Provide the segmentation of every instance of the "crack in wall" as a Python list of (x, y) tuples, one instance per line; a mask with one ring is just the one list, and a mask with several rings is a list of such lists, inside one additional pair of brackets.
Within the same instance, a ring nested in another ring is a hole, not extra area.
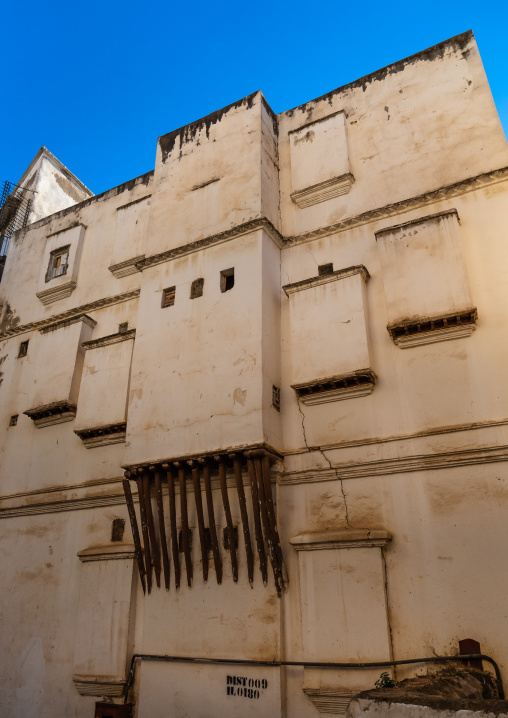
[(346, 495), (344, 490), (343, 481), (336, 468), (332, 466), (330, 459), (326, 455), (324, 451), (319, 447), (309, 447), (307, 440), (305, 425), (305, 415), (301, 408), (300, 398), (297, 396), (297, 402), (299, 413), (300, 411), (303, 436), (305, 445), (309, 452), (316, 450), (321, 454), (327, 463), (330, 469), (334, 472), (336, 477), (339, 482), (342, 496), (344, 502), (346, 526), (349, 528), (353, 528), (353, 527), (349, 519), (349, 512)]
[[(391, 614), (388, 587), (388, 582), (386, 560), (384, 549), (381, 547), (381, 557), (383, 566), (384, 578), (384, 583), (386, 606), (386, 614), (388, 629), (388, 633), (390, 652), (390, 660), (393, 660), (394, 655), (393, 646), (393, 635), (391, 621)], [(396, 681), (397, 672), (396, 671), (397, 667), (392, 665), (393, 677)]]

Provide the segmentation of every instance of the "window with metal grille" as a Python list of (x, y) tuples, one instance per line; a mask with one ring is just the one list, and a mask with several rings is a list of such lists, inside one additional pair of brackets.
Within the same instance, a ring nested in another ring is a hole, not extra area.
[(62, 247), (51, 252), (46, 277), (46, 282), (57, 277), (67, 274), (70, 244), (66, 247)]
[(174, 286), (169, 288), (164, 289), (162, 295), (162, 302), (161, 306), (164, 308), (174, 305), (175, 301), (176, 287)]

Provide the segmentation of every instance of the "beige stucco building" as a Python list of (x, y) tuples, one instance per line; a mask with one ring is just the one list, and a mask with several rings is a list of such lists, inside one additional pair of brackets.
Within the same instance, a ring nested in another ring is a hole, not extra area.
[[(507, 574), (503, 568), (506, 540), (508, 432), (506, 227), (508, 223), (508, 149), (472, 33), (465, 33), (277, 116), (259, 92), (158, 139), (155, 170), (100, 195), (77, 197), (12, 235), (0, 288), (1, 654), (0, 714), (6, 717), (93, 717), (96, 701), (131, 702), (138, 718), (318, 717), (321, 713), (342, 713), (352, 694), (371, 686), (384, 668), (332, 668), (308, 664), (378, 662), (455, 654), (461, 639), (474, 638), (508, 677)], [(399, 678), (428, 670), (423, 663), (395, 668)], [(173, 655), (175, 662), (147, 659)]]

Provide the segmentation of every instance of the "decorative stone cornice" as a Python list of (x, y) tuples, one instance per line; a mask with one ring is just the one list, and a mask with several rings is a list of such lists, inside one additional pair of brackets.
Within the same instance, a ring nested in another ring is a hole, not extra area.
[(327, 403), (369, 395), (373, 390), (377, 379), (375, 373), (370, 369), (365, 369), (331, 377), (293, 385), (291, 385), (298, 397), (300, 401), (306, 405), (313, 405)]
[(431, 221), (435, 221), (446, 217), (455, 216), (458, 222), (459, 220), (457, 209), (453, 208), (452, 209), (436, 213), (395, 225), (390, 226), (376, 232), (375, 236), (377, 240), (387, 234), (391, 234), (410, 227)]
[(477, 308), (470, 308), (459, 312), (427, 317), (405, 319), (387, 326), (387, 330), (395, 344), (401, 348), (405, 348), (455, 339), (470, 336), (475, 329), (478, 316)]
[(82, 346), (87, 350), (106, 346), (134, 339), (136, 332), (135, 328), (124, 332), (120, 332), (92, 340), (82, 342)]
[(36, 293), (37, 297), (39, 298), (43, 305), (48, 305), (56, 301), (69, 297), (76, 288), (76, 281), (70, 281)]
[(376, 437), (360, 438), (355, 440), (341, 441), (329, 444), (284, 452), (284, 456), (299, 455), (306, 454), (310, 451), (330, 451), (336, 449), (340, 449), (407, 441), (413, 442), (416, 439), (434, 436), (503, 427), (508, 426), (508, 418), (504, 418), (499, 420), (476, 422), (455, 425), (436, 427), (435, 428), (417, 432)]
[(112, 697), (123, 697), (127, 679), (120, 679), (104, 677), (98, 678), (93, 676), (89, 676), (74, 674), (73, 681), (75, 686), (81, 696)]
[(81, 562), (89, 562), (111, 560), (133, 559), (135, 556), (135, 548), (133, 544), (127, 544), (119, 542), (105, 545), (93, 546), (78, 552), (77, 555)]
[(342, 529), (340, 530), (301, 534), (294, 537), (290, 538), (290, 543), (296, 551), (308, 551), (334, 549), (343, 549), (373, 547), (384, 547), (391, 541), (392, 537), (390, 533), (384, 530), (356, 529)]
[(345, 715), (347, 707), (356, 694), (355, 692), (341, 691), (337, 689), (331, 689), (321, 688), (317, 689), (311, 688), (303, 688), (304, 692), (318, 711), (322, 714)]
[(97, 322), (86, 314), (80, 314), (73, 317), (66, 319), (54, 322), (43, 327), (39, 329), (39, 333), (43, 334), (54, 331), (58, 329), (64, 328), (71, 325), (75, 323), (83, 322), (89, 326), (93, 329), (96, 326)]
[(133, 290), (94, 301), (74, 308), (48, 318), (17, 326), (0, 335), (0, 340), (35, 330), (40, 330), (55, 323), (83, 315), (85, 313), (90, 312), (136, 298), (140, 295), (140, 289), (138, 288)]
[(326, 274), (317, 276), (286, 285), (282, 287), (287, 296), (296, 292), (300, 291), (332, 282), (360, 274), (366, 283), (369, 280), (370, 274), (364, 265), (355, 265)]
[(33, 408), (24, 412), (23, 413), (33, 420), (36, 427), (41, 428), (48, 426), (71, 421), (76, 417), (76, 405), (66, 400), (59, 401)]
[(458, 466), (477, 465), (489, 463), (508, 461), (508, 445), (497, 445), (476, 449), (464, 449), (447, 452), (440, 452), (391, 458), (365, 462), (354, 462), (334, 463), (333, 468), (315, 468), (307, 470), (285, 472), (279, 479), (280, 484), (285, 485), (307, 483), (314, 483), (323, 481), (362, 478), (420, 471), (424, 471), (453, 468)]
[(13, 518), (21, 516), (27, 516), (104, 507), (116, 506), (126, 504), (121, 482), (123, 478), (111, 478), (71, 485), (65, 485), (4, 496), (0, 496), (0, 519)]
[(112, 265), (108, 267), (109, 271), (117, 278), (121, 278), (141, 271), (140, 267), (145, 259), (145, 255), (143, 254), (128, 259), (122, 262)]
[(130, 471), (165, 464), (183, 463), (186, 464), (190, 461), (204, 460), (214, 462), (216, 457), (222, 457), (226, 458), (233, 454), (242, 454), (253, 453), (261, 455), (268, 455), (272, 461), (278, 461), (283, 459), (282, 454), (271, 446), (264, 443), (251, 444), (212, 450), (198, 454), (188, 454), (181, 456), (176, 456), (163, 458), (159, 458), (155, 460), (122, 465), (122, 468)]
[(209, 246), (223, 243), (231, 240), (237, 237), (257, 231), (261, 229), (265, 230), (281, 248), (283, 244), (283, 237), (270, 221), (264, 217), (260, 217), (227, 230), (181, 246), (147, 257), (137, 265), (141, 271), (147, 268), (163, 262), (170, 261), (175, 258), (187, 255)]
[(354, 182), (354, 177), (350, 172), (337, 177), (333, 178), (301, 190), (291, 193), (290, 198), (298, 207), (303, 208), (314, 205), (332, 198), (347, 194), (350, 190)]
[(347, 230), (382, 219), (398, 215), (402, 213), (470, 192), (508, 179), (508, 166), (464, 180), (414, 197), (373, 209), (330, 225), (325, 226), (297, 235), (283, 238), (285, 246), (289, 246), (310, 241)]
[(126, 422), (107, 425), (81, 430), (77, 429), (73, 430), (81, 440), (86, 448), (92, 448), (125, 442), (126, 438)]

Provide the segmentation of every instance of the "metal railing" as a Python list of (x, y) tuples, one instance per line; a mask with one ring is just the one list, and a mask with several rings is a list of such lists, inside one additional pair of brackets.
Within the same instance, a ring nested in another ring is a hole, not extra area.
[(10, 182), (4, 181), (0, 197), (0, 257), (5, 257), (12, 233), (26, 226), (30, 210), (31, 202), (30, 191), (20, 186)]

